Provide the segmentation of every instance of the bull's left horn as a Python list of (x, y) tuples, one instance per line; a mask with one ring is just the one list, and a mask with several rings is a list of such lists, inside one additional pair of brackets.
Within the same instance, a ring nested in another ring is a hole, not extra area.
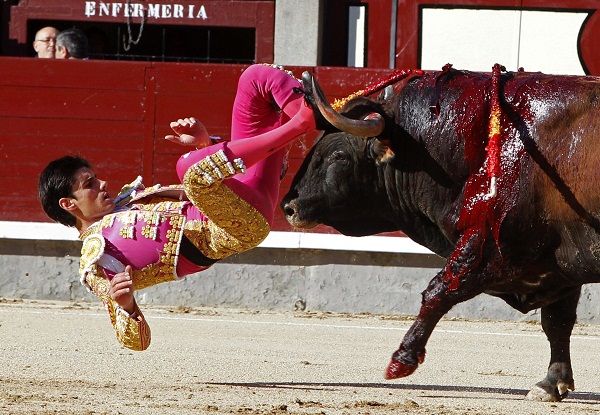
[(322, 90), (313, 76), (312, 79), (312, 86), (314, 101), (320, 112), (327, 121), (340, 130), (359, 137), (375, 137), (382, 133), (385, 126), (385, 122), (381, 114), (374, 112), (369, 114), (361, 120), (357, 120), (345, 117), (334, 110), (327, 101)]

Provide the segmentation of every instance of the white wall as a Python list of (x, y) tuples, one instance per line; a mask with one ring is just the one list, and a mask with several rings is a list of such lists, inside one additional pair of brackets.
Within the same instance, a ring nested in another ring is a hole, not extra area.
[(578, 56), (577, 45), (577, 38), (587, 14), (582, 12), (522, 11), (514, 10), (455, 9), (424, 8), (422, 18), (422, 50), (421, 69), (438, 70), (447, 63), (452, 63), (454, 68), (478, 71), (490, 71), (495, 63), (500, 63), (510, 71), (515, 71), (520, 67), (532, 72), (537, 71), (553, 74), (585, 75), (584, 71)]
[(279, 65), (300, 66), (317, 66), (320, 53), (320, 0), (276, 0), (275, 5), (275, 26), (274, 49), (274, 63)]

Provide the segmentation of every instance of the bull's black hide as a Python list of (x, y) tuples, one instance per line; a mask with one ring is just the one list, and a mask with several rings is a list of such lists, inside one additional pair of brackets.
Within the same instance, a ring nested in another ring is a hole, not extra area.
[[(485, 292), (499, 297), (521, 312), (541, 308), (542, 326), (550, 342), (551, 356), (547, 376), (531, 390), (530, 399), (559, 400), (574, 388), (569, 345), (582, 283), (600, 282), (600, 168), (600, 80), (594, 77), (554, 76), (537, 73), (502, 73), (494, 90), (491, 74), (446, 69), (439, 72), (428, 72), (404, 81), (389, 99), (377, 101), (362, 97), (349, 101), (340, 113), (353, 120), (366, 118), (381, 122), (379, 130), (355, 129), (357, 122), (350, 123), (330, 112), (316, 83), (306, 83), (308, 99), (316, 107), (320, 106), (331, 122), (310, 151), (281, 204), (289, 223), (301, 229), (324, 223), (345, 234), (358, 236), (397, 230), (449, 260), (424, 291), (420, 313), (391, 360), (385, 376), (395, 378), (410, 375), (424, 359), (426, 343), (438, 321), (455, 305)], [(496, 196), (490, 195), (489, 154), (486, 147), (490, 138), (490, 100), (497, 93), (500, 109), (499, 173)], [(365, 130), (376, 132), (363, 137)]]

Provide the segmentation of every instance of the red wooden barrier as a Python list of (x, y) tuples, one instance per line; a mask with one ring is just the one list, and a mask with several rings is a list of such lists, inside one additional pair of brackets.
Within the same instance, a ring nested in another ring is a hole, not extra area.
[[(202, 120), (211, 134), (229, 138), (230, 115), (238, 78), (246, 66), (144, 62), (56, 60), (0, 57), (0, 155), (0, 221), (48, 221), (37, 200), (37, 177), (48, 162), (66, 154), (80, 154), (91, 162), (101, 177), (106, 178), (114, 195), (123, 184), (142, 174), (146, 185), (157, 183), (166, 184), (178, 182), (173, 167), (183, 148), (162, 139), (170, 131), (167, 123), (180, 117), (194, 116)], [(298, 78), (304, 69), (313, 72), (331, 99), (344, 97), (389, 74), (390, 70), (360, 69), (333, 67), (289, 67)], [(312, 142), (308, 137), (293, 146), (289, 157), (290, 167), (282, 183), (281, 196), (288, 190), (291, 180)], [(279, 211), (273, 230), (287, 231), (292, 230)], [(332, 229), (322, 226), (317, 231), (331, 233)]]

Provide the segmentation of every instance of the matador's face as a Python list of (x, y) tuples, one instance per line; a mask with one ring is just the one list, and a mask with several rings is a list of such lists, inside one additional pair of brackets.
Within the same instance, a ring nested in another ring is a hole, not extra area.
[(107, 182), (97, 178), (96, 174), (90, 169), (86, 167), (82, 167), (75, 173), (75, 180), (72, 189), (72, 195), (71, 202), (74, 209), (70, 212), (83, 221), (91, 223), (98, 221), (104, 216), (113, 212), (115, 205), (107, 190)]

